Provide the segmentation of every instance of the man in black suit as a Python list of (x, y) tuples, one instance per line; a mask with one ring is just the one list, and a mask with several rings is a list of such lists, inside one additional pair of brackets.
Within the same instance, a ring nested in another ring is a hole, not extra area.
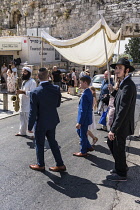
[(59, 117), (57, 111), (57, 107), (59, 107), (61, 102), (61, 95), (59, 86), (50, 84), (48, 81), (48, 70), (45, 68), (41, 68), (38, 72), (38, 77), (40, 81), (40, 85), (30, 93), (30, 106), (29, 121), (28, 128), (29, 132), (31, 132), (34, 125), (35, 125), (35, 134), (36, 146), (37, 164), (28, 166), (31, 168), (31, 169), (41, 171), (45, 170), (44, 153), (44, 148), (45, 136), (47, 137), (49, 144), (55, 160), (56, 162), (56, 167), (50, 167), (49, 170), (56, 172), (63, 171), (67, 170), (63, 162), (59, 148), (57, 141), (55, 139), (55, 130), (58, 123), (60, 122)]
[(126, 137), (130, 135), (134, 134), (134, 117), (136, 98), (136, 87), (134, 83), (131, 79), (131, 75), (128, 74), (136, 69), (130, 65), (130, 63), (128, 60), (124, 58), (120, 58), (116, 64), (112, 64), (111, 66), (114, 70), (115, 68), (115, 73), (117, 77), (120, 81), (120, 83), (118, 91), (115, 91), (111, 94), (115, 96), (114, 107), (115, 105), (115, 111), (113, 123), (111, 127), (110, 131), (108, 134), (108, 145), (112, 153), (115, 160), (115, 169), (112, 169), (110, 172), (112, 175), (107, 176), (107, 180), (116, 181), (127, 181), (127, 174), (128, 168), (126, 162), (125, 146), (126, 142)]

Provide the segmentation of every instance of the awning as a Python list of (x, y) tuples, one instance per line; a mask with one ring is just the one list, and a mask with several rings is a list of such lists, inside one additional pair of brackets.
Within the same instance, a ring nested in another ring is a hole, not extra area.
[(42, 38), (55, 48), (60, 54), (70, 61), (78, 64), (85, 65), (91, 65), (99, 67), (103, 66), (106, 64), (105, 45), (104, 46), (103, 30), (104, 30), (107, 49), (108, 60), (109, 59), (110, 60), (113, 54), (116, 44), (117, 40), (119, 40), (120, 32), (120, 30), (115, 34), (109, 27), (104, 19), (105, 18), (101, 18), (93, 27), (83, 34), (73, 39), (65, 40), (59, 40), (49, 35), (49, 34), (43, 30), (41, 34)]

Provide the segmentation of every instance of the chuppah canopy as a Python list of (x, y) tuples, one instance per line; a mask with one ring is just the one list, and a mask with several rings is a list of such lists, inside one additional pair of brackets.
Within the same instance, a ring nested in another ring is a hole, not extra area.
[[(67, 40), (59, 40), (49, 35), (49, 34), (42, 30), (41, 37), (44, 39), (51, 45), (64, 57), (68, 60), (75, 63), (83, 65), (90, 65), (100, 67), (106, 65), (107, 61), (106, 62), (105, 43), (106, 41), (107, 55), (108, 59), (110, 60), (113, 54), (116, 44), (117, 40), (119, 40), (120, 32), (120, 30), (115, 34), (109, 27), (106, 22), (104, 18), (102, 17), (93, 27), (83, 34), (75, 38)], [(104, 39), (105, 36), (105, 41)]]

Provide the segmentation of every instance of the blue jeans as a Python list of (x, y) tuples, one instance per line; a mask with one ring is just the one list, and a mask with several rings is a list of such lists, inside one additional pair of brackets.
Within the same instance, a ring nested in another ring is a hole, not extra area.
[(55, 128), (53, 129), (45, 131), (47, 132), (41, 131), (35, 131), (36, 150), (37, 160), (37, 164), (42, 167), (43, 166), (45, 166), (44, 157), (44, 150), (45, 136), (46, 136), (53, 155), (56, 162), (56, 166), (62, 166), (64, 165), (61, 155), (57, 141), (55, 139)]
[(81, 125), (81, 128), (76, 130), (78, 131), (77, 132), (80, 138), (80, 142), (81, 148), (80, 152), (84, 154), (85, 153), (87, 153), (88, 148), (91, 148), (92, 147), (88, 139), (87, 134), (88, 129), (88, 125)]

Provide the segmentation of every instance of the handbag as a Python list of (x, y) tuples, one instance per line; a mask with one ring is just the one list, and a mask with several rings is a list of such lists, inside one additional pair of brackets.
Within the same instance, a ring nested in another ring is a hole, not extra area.
[(104, 95), (106, 96), (101, 99), (104, 104), (108, 106), (109, 102), (110, 96), (109, 94), (106, 95)]
[(98, 123), (103, 125), (106, 126), (106, 121), (108, 110), (107, 108), (107, 110), (103, 112)]

